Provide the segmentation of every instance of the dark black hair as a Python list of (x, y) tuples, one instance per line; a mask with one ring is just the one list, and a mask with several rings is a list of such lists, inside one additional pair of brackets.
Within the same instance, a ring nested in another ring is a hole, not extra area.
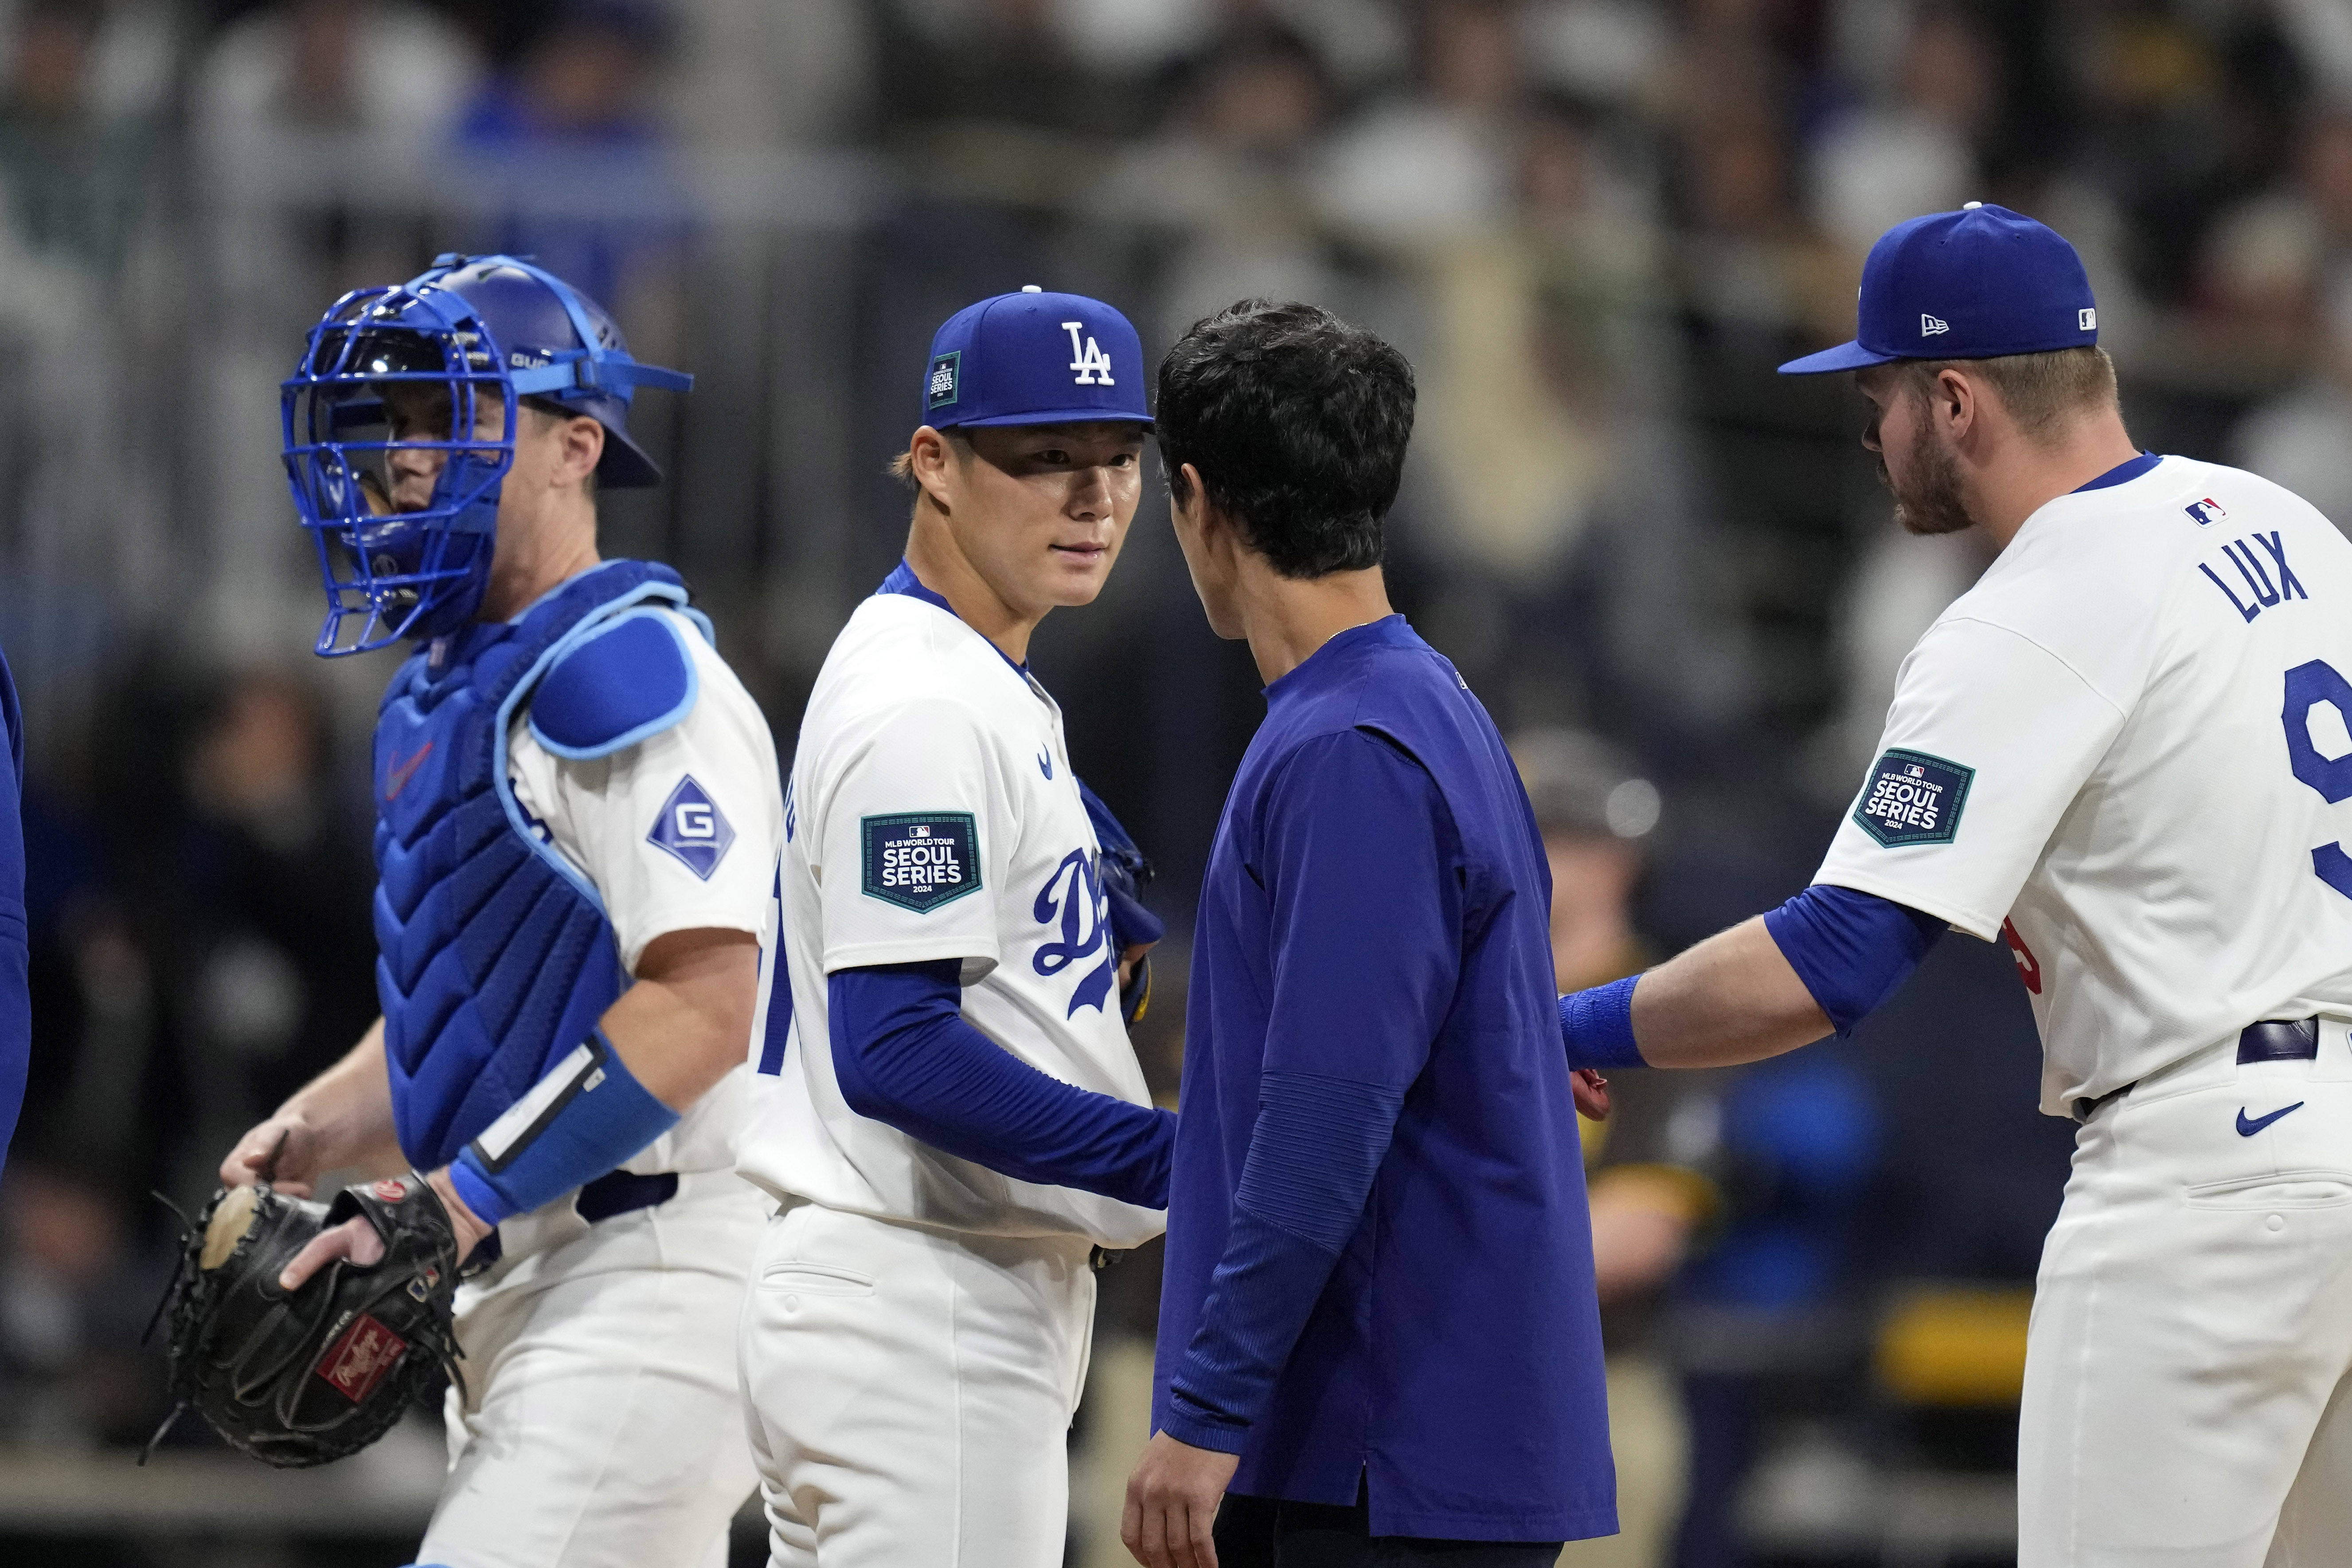
[(1162, 465), (1179, 501), (1190, 501), (1181, 467), (1189, 462), (1201, 473), (1210, 500), (1239, 525), (1246, 541), (1285, 577), (1303, 579), (1377, 566), (1381, 561), (1381, 521), (1397, 495), (1417, 396), (1410, 363), (1387, 342), (1312, 305), (1252, 299), (1197, 322), (1173, 345), (1159, 366), (1155, 418)]

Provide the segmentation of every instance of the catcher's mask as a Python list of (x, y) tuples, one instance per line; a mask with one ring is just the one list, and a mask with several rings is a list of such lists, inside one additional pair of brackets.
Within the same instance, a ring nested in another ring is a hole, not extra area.
[[(336, 302), (309, 335), (300, 365), (282, 384), (283, 457), (301, 524), (314, 534), (329, 606), (315, 652), (328, 658), (454, 632), (475, 616), (489, 575), (500, 487), (513, 462), (519, 404), (528, 397), (596, 419), (606, 433), (597, 479), (615, 489), (656, 485), (661, 473), (626, 432), (626, 414), (638, 385), (686, 391), (692, 376), (634, 361), (609, 313), (558, 279), (520, 258), (447, 255), (408, 283), (354, 290)], [(427, 502), (395, 511), (385, 469), (394, 448), (439, 450), (445, 458)], [(494, 405), (502, 416), (491, 436), (487, 416)], [(408, 427), (394, 426), (395, 401)]]

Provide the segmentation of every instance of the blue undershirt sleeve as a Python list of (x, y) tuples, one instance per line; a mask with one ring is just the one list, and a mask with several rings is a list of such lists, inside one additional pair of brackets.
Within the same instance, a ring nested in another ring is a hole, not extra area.
[(1162, 1431), (1194, 1447), (1236, 1453), (1270, 1404), (1281, 1372), (1366, 1211), (1410, 1086), (1424, 1067), (1458, 983), (1464, 916), (1458, 839), (1435, 781), (1410, 756), (1376, 734), (1350, 731), (1304, 745), (1278, 778), (1266, 807), (1263, 877), (1270, 895), (1274, 984), (1257, 1110), (1223, 1248), (1202, 1306), (1200, 1325), (1171, 1377)]
[(962, 1019), (957, 959), (844, 969), (828, 976), (829, 1033), (836, 1078), (849, 1108), (944, 1152), (1022, 1181), (1077, 1188), (1149, 1208), (1167, 1206), (1174, 1113), (1076, 1088), (1020, 1061)]
[(1946, 921), (1881, 897), (1831, 884), (1814, 884), (1763, 917), (1768, 932), (1841, 1037), (1848, 1035), (1864, 1017), (1885, 1003), (1913, 972), (1948, 927)]

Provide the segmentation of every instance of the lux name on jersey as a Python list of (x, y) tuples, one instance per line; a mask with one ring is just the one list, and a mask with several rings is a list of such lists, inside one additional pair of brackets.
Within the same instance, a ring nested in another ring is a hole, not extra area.
[(1940, 784), (1910, 779), (1882, 777), (1875, 781), (1873, 790), (1862, 808), (1864, 815), (1883, 822), (1889, 828), (1935, 830), (1944, 791)]
[[(2212, 563), (2200, 563), (2200, 571), (2221, 592), (2245, 622), (2251, 623), (2264, 611), (2292, 598), (2308, 599), (2308, 594), (2288, 566), (2280, 532), (2256, 533), (2222, 546), (2223, 565), (2219, 573)], [(2245, 598), (2233, 589), (2233, 582), (2242, 586)]]
[(886, 887), (928, 888), (961, 882), (964, 876), (952, 842), (901, 842), (886, 845), (882, 852), (881, 884)]

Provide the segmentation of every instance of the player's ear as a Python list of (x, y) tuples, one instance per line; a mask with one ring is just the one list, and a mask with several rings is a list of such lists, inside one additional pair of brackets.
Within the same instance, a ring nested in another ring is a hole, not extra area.
[(1197, 467), (1184, 462), (1168, 476), (1172, 514), (1181, 519), (1186, 527), (1198, 529), (1200, 518), (1200, 509), (1204, 499), (1204, 491)]
[(1965, 437), (1975, 424), (1979, 409), (1979, 387), (1973, 379), (1955, 369), (1948, 367), (1937, 374), (1931, 407), (1938, 421), (1955, 439)]
[(583, 416), (568, 418), (563, 422), (559, 433), (562, 447), (560, 465), (561, 477), (564, 483), (584, 482), (594, 474), (601, 460), (605, 437), (604, 426), (595, 419)]
[(946, 436), (929, 425), (919, 427), (910, 438), (905, 457), (907, 478), (943, 512), (950, 510), (947, 472), (954, 458)]

